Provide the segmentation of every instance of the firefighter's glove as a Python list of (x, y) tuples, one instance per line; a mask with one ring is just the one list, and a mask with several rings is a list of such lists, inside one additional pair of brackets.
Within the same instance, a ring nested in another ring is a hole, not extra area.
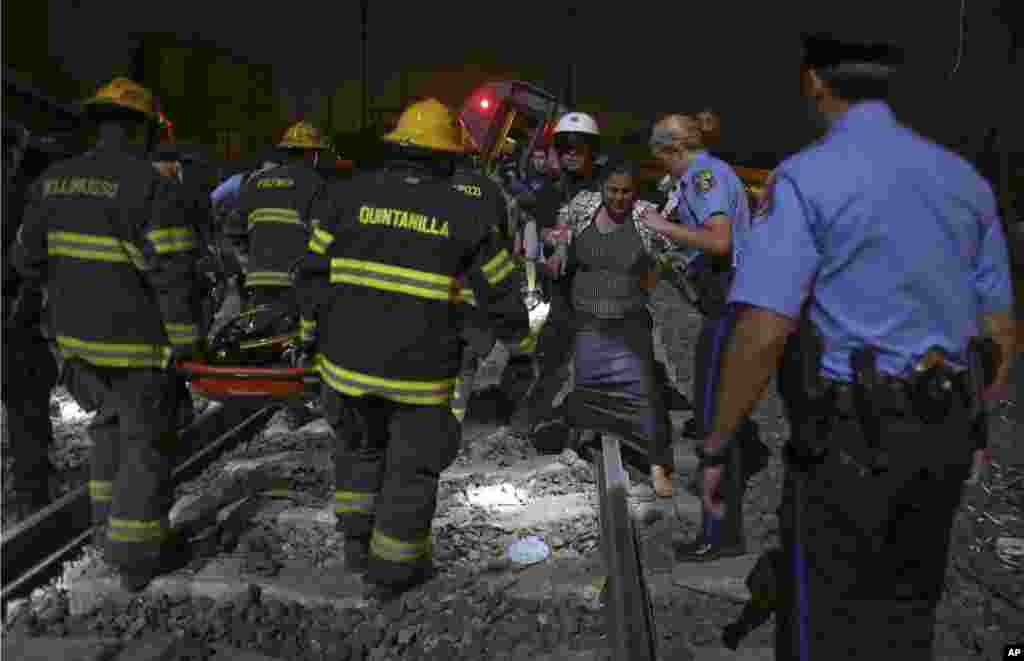
[(308, 255), (294, 262), (289, 271), (293, 281), (304, 276), (329, 275), (330, 271), (330, 260), (327, 256), (313, 255)]

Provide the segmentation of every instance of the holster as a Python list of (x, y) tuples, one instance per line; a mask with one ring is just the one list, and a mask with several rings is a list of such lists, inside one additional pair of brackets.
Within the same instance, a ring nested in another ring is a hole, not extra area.
[(881, 376), (877, 369), (877, 351), (875, 347), (868, 346), (852, 351), (850, 355), (850, 365), (853, 376), (853, 401), (858, 422), (865, 437), (868, 453), (868, 468), (876, 475), (888, 470), (889, 460), (887, 449), (882, 442), (880, 399), (881, 399)]
[(831, 391), (820, 374), (821, 362), (824, 351), (824, 341), (811, 321), (805, 309), (801, 316), (797, 330), (787, 338), (782, 363), (777, 380), (779, 393), (791, 424), (791, 434), (785, 449), (786, 459), (792, 465), (805, 469), (822, 461), (825, 449), (821, 440), (827, 432), (831, 416)]
[(730, 269), (718, 260), (702, 255), (694, 260), (687, 272), (687, 276), (689, 283), (697, 294), (696, 304), (699, 311), (706, 317), (715, 317), (720, 316), (727, 302), (733, 274)]

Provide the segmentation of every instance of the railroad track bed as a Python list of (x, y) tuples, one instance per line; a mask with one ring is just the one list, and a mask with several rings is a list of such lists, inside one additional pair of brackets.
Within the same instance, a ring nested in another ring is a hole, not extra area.
[[(541, 658), (602, 658), (608, 645), (601, 591), (607, 576), (600, 555), (594, 467), (572, 452), (538, 457), (532, 447), (491, 424), (469, 422), (465, 452), (443, 476), (433, 536), (439, 576), (396, 603), (384, 606), (363, 601), (360, 581), (341, 572), (342, 537), (333, 529), (331, 434), (322, 420), (292, 431), (276, 417), (262, 434), (221, 457), (197, 478), (181, 485), (172, 519), (180, 526), (191, 520), (198, 557), (188, 569), (157, 580), (140, 596), (127, 595), (90, 550), (67, 566), (60, 580), (10, 608), (5, 628), (14, 636), (86, 638), (113, 641), (128, 648), (159, 639), (195, 652), (219, 644), (280, 659), (454, 659), (513, 658), (526, 654)], [(735, 595), (722, 596), (681, 587), (668, 544), (683, 527), (678, 510), (693, 511), (691, 496), (685, 505), (647, 503), (649, 487), (638, 487), (635, 502), (649, 508), (639, 532), (657, 617), (660, 656), (685, 659), (707, 647), (699, 658), (712, 658), (720, 631), (742, 608)], [(531, 566), (514, 565), (505, 555), (509, 543), (533, 534), (547, 542), (551, 557)], [(747, 642), (763, 651), (771, 631)], [(678, 473), (677, 490), (684, 495), (685, 473)], [(718, 579), (735, 593), (735, 580)]]
[[(189, 569), (157, 580), (141, 596), (126, 595), (88, 550), (65, 569), (63, 578), (7, 609), (4, 643), (68, 644), (69, 639), (108, 647), (107, 659), (414, 659), (595, 659), (606, 658), (609, 643), (603, 587), (607, 578), (599, 543), (595, 469), (570, 452), (539, 458), (531, 447), (471, 411), (465, 430), (466, 449), (442, 479), (433, 536), (439, 576), (390, 606), (363, 602), (361, 584), (338, 569), (343, 546), (330, 510), (333, 488), (330, 432), (321, 420), (294, 431), (275, 418), (263, 434), (221, 457), (178, 489), (177, 521), (192, 521), (197, 559)], [(674, 536), (693, 537), (700, 517), (696, 499), (685, 491), (693, 463), (687, 439), (677, 441), (676, 497), (670, 502), (644, 503), (649, 486), (633, 489), (642, 559), (653, 608), (658, 654), (663, 659), (771, 659), (771, 624), (756, 630), (734, 654), (720, 645), (721, 630), (737, 616), (747, 595), (742, 583), (758, 552), (776, 542), (781, 467), (777, 455), (786, 431), (772, 387), (772, 395), (756, 412), (766, 441), (776, 453), (765, 470), (753, 479), (744, 506), (750, 555), (705, 565), (676, 564), (669, 545)], [(1006, 568), (974, 580), (953, 569), (936, 627), (936, 660), (981, 659), (1016, 631), (1015, 609), (991, 595), (991, 588), (1012, 579)], [(552, 551), (549, 558), (525, 568), (503, 558), (508, 543), (531, 534), (542, 538)], [(995, 516), (1005, 526), (1011, 519), (1019, 473), (1007, 467), (985, 485), (1012, 508)], [(672, 365), (685, 366), (688, 347), (670, 341)], [(1012, 429), (998, 429), (997, 447), (1013, 445)], [(959, 520), (954, 533), (954, 558), (966, 552), (956, 537), (964, 531)], [(688, 415), (672, 414), (677, 433)], [(478, 389), (492, 385), (480, 378)]]
[[(52, 393), (50, 403), (50, 415), (53, 425), (54, 441), (49, 453), (51, 461), (57, 469), (55, 484), (55, 496), (59, 498), (69, 493), (86, 482), (89, 476), (89, 457), (92, 444), (86, 429), (96, 413), (87, 413), (80, 408), (64, 387), (56, 387)], [(0, 534), (20, 521), (8, 505), (11, 480), (9, 470), (10, 446), (5, 412), (1, 423), (4, 455), (3, 468), (3, 489), (0, 495), (0, 508), (2, 515)], [(198, 395), (193, 395), (193, 402), (197, 416), (207, 407), (208, 401)]]

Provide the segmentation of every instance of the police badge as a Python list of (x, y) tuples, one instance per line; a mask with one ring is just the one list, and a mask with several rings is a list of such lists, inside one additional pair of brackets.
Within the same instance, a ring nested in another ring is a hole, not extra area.
[(706, 193), (714, 187), (715, 181), (711, 170), (706, 169), (697, 173), (694, 177), (694, 185), (699, 193)]
[(766, 182), (764, 190), (757, 208), (752, 216), (752, 221), (757, 222), (763, 219), (771, 210), (774, 203), (775, 175), (773, 171)]

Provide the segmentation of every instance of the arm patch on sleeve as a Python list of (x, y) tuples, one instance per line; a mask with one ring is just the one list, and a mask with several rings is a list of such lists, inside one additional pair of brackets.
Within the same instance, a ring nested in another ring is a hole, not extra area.
[(704, 169), (696, 174), (693, 179), (694, 185), (697, 191), (702, 194), (709, 192), (715, 185), (715, 179), (711, 170), (709, 169)]

